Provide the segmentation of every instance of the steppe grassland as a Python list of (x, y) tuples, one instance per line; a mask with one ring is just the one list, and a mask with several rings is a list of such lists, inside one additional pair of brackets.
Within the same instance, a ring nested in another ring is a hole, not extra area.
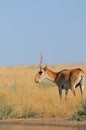
[[(0, 110), (1, 110), (0, 114), (1, 114), (0, 118), (24, 118), (23, 117), (27, 118), (31, 116), (40, 117), (60, 116), (69, 116), (78, 108), (79, 108), (82, 102), (81, 97), (80, 89), (78, 87), (76, 90), (76, 97), (74, 97), (70, 89), (69, 91), (67, 101), (65, 101), (64, 90), (63, 92), (62, 99), (63, 97), (62, 101), (59, 100), (59, 96), (58, 89), (56, 85), (50, 81), (45, 80), (39, 84), (36, 84), (34, 80), (35, 76), (39, 69), (38, 66), (32, 65), (28, 65), (24, 66), (14, 66), (4, 67), (0, 67)], [(68, 65), (49, 65), (49, 68), (57, 72), (63, 69), (68, 68), (74, 68), (79, 67), (83, 69), (86, 74), (86, 65), (84, 64), (70, 64)], [(5, 109), (6, 106), (12, 108), (7, 113), (5, 113), (9, 115), (4, 115), (7, 117), (4, 117), (3, 111), (2, 109), (8, 110), (9, 109)], [(86, 97), (86, 89), (85, 87), (84, 94), (84, 100)]]

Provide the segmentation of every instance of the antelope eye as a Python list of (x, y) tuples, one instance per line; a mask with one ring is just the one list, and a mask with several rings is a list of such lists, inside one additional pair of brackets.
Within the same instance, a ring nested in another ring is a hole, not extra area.
[(40, 76), (43, 72), (41, 71), (39, 71)]

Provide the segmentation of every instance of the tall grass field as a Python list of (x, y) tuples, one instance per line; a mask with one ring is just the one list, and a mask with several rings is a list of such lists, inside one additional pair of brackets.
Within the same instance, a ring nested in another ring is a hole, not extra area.
[[(81, 95), (79, 87), (76, 90), (76, 96), (75, 98), (73, 94), (70, 89), (68, 95), (66, 102), (65, 100), (64, 89), (62, 95), (62, 100), (60, 101), (59, 97), (58, 88), (55, 84), (50, 81), (46, 80), (38, 84), (36, 84), (34, 78), (35, 78), (35, 74), (38, 72), (39, 68), (39, 66), (33, 65), (23, 65), (21, 66), (14, 66), (4, 67), (0, 67), (0, 119), (13, 118), (20, 118), (39, 117), (65, 117), (70, 116), (81, 106), (82, 102)], [(85, 73), (86, 73), (86, 64), (73, 64), (61, 65), (57, 64), (59, 65), (49, 65), (48, 67), (54, 71), (58, 72), (59, 71), (66, 68), (70, 69), (79, 67), (82, 68)], [(84, 90), (84, 100), (86, 97), (86, 88)], [(86, 83), (85, 86), (86, 87)]]

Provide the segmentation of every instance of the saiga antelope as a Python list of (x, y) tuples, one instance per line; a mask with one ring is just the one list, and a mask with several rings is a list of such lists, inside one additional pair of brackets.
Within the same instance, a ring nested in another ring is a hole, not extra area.
[(78, 68), (72, 69), (65, 69), (58, 72), (54, 72), (46, 67), (43, 67), (43, 65), (42, 56), (41, 56), (40, 60), (40, 64), (39, 68), (40, 66), (40, 71), (36, 74), (35, 78), (35, 82), (38, 83), (45, 79), (47, 79), (53, 81), (58, 87), (60, 99), (62, 99), (62, 89), (65, 89), (65, 99), (66, 99), (68, 94), (68, 90), (71, 89), (74, 95), (75, 96), (76, 96), (75, 89), (76, 87), (80, 86), (81, 95), (83, 98), (84, 85), (85, 79), (85, 75), (82, 69)]

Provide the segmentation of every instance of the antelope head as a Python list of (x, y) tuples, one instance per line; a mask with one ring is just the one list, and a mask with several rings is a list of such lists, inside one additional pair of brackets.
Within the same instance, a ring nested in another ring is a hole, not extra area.
[(43, 57), (41, 55), (39, 67), (40, 69), (36, 75), (35, 78), (35, 82), (38, 83), (47, 78), (48, 78), (47, 69), (46, 65), (44, 68), (43, 65)]

